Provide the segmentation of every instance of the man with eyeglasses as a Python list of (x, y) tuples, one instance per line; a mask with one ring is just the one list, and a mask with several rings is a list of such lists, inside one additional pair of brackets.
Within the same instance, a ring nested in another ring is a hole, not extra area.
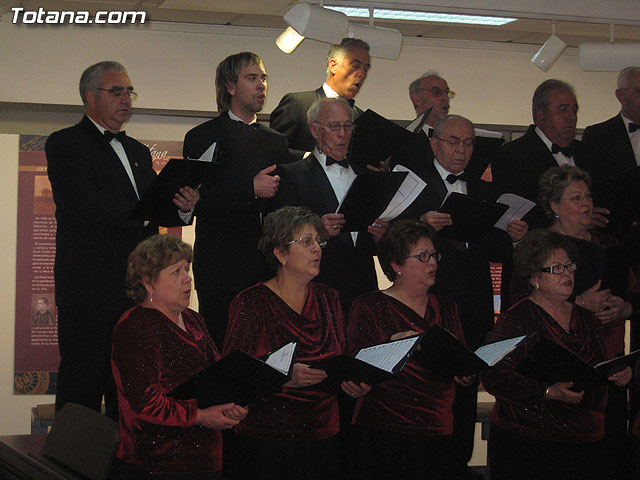
[[(120, 130), (131, 114), (132, 102), (137, 96), (124, 67), (117, 62), (105, 61), (88, 67), (82, 74), (79, 84), (80, 95), (85, 107), (85, 115), (79, 124), (50, 134), (45, 146), (49, 175), (56, 207), (57, 232), (54, 273), (56, 302), (58, 310), (58, 344), (61, 359), (57, 377), (56, 411), (69, 401), (100, 411), (103, 395), (108, 416), (117, 420), (118, 411), (110, 361), (112, 329), (122, 314), (133, 305), (125, 294), (125, 275), (128, 256), (140, 241), (158, 231), (156, 222), (129, 220), (129, 215), (156, 177), (149, 149)], [(159, 221), (165, 226), (182, 225), (190, 222), (192, 209), (199, 197), (198, 192), (187, 187), (175, 194), (176, 210)]]
[(640, 178), (640, 66), (630, 66), (621, 70), (618, 76), (615, 95), (621, 106), (619, 114), (604, 122), (586, 127), (583, 136), (583, 142), (592, 159), (593, 168), (591, 172), (594, 182), (594, 190), (599, 199), (611, 212), (611, 223), (608, 227), (608, 232), (621, 239), (629, 235), (634, 220), (638, 222), (638, 208), (633, 209), (640, 203), (640, 188), (637, 183)]
[[(468, 244), (443, 237), (437, 238), (434, 244), (442, 256), (436, 275), (436, 281), (431, 291), (451, 298), (457, 304), (467, 347), (474, 350), (485, 344), (494, 322), (493, 293), (489, 262), (501, 262), (513, 254), (512, 242), (521, 239), (526, 234), (528, 227), (524, 221), (512, 221), (507, 227), (508, 237), (502, 230), (494, 229), (488, 234), (480, 235)], [(457, 115), (448, 115), (438, 119), (429, 143), (435, 154), (434, 162), (425, 170), (426, 187), (402, 216), (410, 218), (417, 218), (430, 224), (437, 231), (452, 224), (451, 215), (437, 211), (449, 192), (455, 192), (492, 202), (497, 198), (491, 184), (475, 177), (465, 175), (474, 147), (474, 126), (468, 119)], [(457, 455), (457, 478), (462, 479), (480, 478), (466, 465), (472, 456), (477, 403), (477, 388), (456, 388), (456, 397), (453, 405), (454, 417), (454, 442)]]
[(354, 112), (354, 119), (361, 115), (363, 111), (354, 105), (355, 99), (364, 83), (371, 65), (369, 52), (370, 48), (366, 42), (353, 38), (344, 38), (339, 45), (331, 45), (327, 55), (327, 78), (325, 83), (319, 88), (313, 91), (287, 93), (272, 112), (270, 118), (270, 127), (280, 132), (287, 137), (291, 154), (295, 159), (299, 159), (314, 148), (315, 142), (307, 124), (307, 112), (313, 103), (324, 98), (340, 97), (348, 101)]

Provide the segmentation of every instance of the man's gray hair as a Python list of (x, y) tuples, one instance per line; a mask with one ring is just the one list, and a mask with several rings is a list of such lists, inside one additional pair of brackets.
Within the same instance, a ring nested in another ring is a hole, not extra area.
[(109, 71), (122, 72), (126, 73), (125, 67), (120, 63), (113, 61), (102, 61), (91, 66), (84, 70), (79, 81), (79, 92), (84, 105), (87, 105), (86, 93), (91, 90), (94, 91), (96, 97), (100, 96), (100, 89), (102, 85), (102, 77), (105, 71)]
[(412, 95), (421, 87), (421, 82), (423, 78), (430, 77), (435, 77), (442, 80), (446, 82), (446, 80), (435, 70), (429, 70), (423, 74), (419, 77), (412, 81), (409, 85), (409, 94)]
[(439, 138), (441, 137), (449, 121), (458, 119), (466, 122), (469, 126), (473, 132), (472, 137), (475, 138), (475, 128), (473, 122), (466, 118), (460, 115), (450, 114), (445, 116), (438, 120), (434, 127), (433, 136)]
[(329, 49), (327, 55), (327, 75), (329, 75), (329, 62), (332, 60), (336, 60), (339, 64), (345, 56), (349, 50), (355, 48), (364, 50), (368, 52), (370, 51), (370, 47), (368, 43), (359, 39), (347, 37), (348, 38), (343, 38), (340, 44), (332, 44)]
[(628, 78), (630, 74), (635, 73), (640, 74), (640, 66), (629, 66), (621, 70), (617, 78), (617, 88), (619, 89), (628, 88)]
[(309, 127), (311, 127), (311, 124), (317, 120), (320, 110), (323, 105), (327, 105), (335, 103), (342, 105), (348, 110), (351, 116), (352, 123), (354, 119), (354, 114), (353, 110), (347, 101), (340, 97), (332, 97), (330, 98), (325, 98), (315, 101), (312, 105), (307, 112), (307, 119)]
[(536, 89), (532, 98), (532, 116), (535, 124), (536, 116), (536, 112), (545, 109), (549, 102), (548, 97), (550, 93), (555, 90), (565, 90), (570, 92), (575, 97), (576, 95), (573, 86), (561, 80), (555, 79), (548, 79), (539, 85)]

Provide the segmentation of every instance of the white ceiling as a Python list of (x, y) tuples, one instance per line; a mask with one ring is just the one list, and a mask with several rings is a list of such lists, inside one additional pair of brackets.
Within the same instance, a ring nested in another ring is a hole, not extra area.
[[(435, 38), (518, 44), (542, 44), (551, 32), (551, 20), (556, 19), (556, 34), (570, 46), (576, 47), (583, 42), (608, 42), (610, 37), (610, 23), (615, 24), (614, 33), (616, 42), (640, 41), (640, 0), (423, 0), (401, 1), (325, 0), (326, 5), (387, 8), (440, 12), (511, 16), (519, 20), (503, 26), (481, 26), (454, 24), (376, 20), (377, 25), (398, 29), (404, 37)], [(50, 0), (0, 0), (0, 12), (10, 13), (11, 7), (17, 6), (36, 11), (40, 6), (47, 10), (86, 10), (92, 12), (99, 10), (146, 10), (148, 20), (169, 22), (281, 29), (287, 26), (281, 17), (296, 0)], [(318, 0), (308, 2), (318, 4)]]

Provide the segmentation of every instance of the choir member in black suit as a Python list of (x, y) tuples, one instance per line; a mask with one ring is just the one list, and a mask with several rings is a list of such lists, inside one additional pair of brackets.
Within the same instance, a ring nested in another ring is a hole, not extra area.
[[(124, 67), (117, 62), (105, 61), (88, 67), (81, 76), (79, 87), (86, 112), (80, 123), (50, 135), (45, 146), (50, 180), (56, 205), (57, 233), (54, 271), (58, 320), (58, 342), (61, 359), (57, 381), (56, 410), (69, 401), (100, 411), (104, 394), (107, 415), (116, 419), (118, 414), (116, 396), (110, 364), (111, 332), (119, 318), (132, 304), (126, 296), (124, 281), (128, 256), (140, 240), (158, 231), (156, 221), (129, 220), (130, 215), (139, 200), (156, 178), (149, 149), (120, 130), (131, 114), (132, 102), (137, 96)], [(198, 199), (198, 192), (187, 187), (176, 194), (174, 202), (177, 206), (175, 212), (166, 212), (165, 218), (153, 219), (166, 226), (183, 225), (191, 220), (191, 211)]]
[(620, 113), (607, 121), (587, 127), (583, 135), (583, 142), (591, 157), (594, 190), (604, 204), (612, 213), (609, 231), (620, 239), (628, 236), (633, 217), (626, 218), (625, 212), (629, 210), (629, 197), (619, 190), (624, 188), (637, 189), (637, 184), (631, 185), (625, 182), (625, 177), (633, 171), (637, 173), (640, 168), (640, 67), (626, 67), (619, 73), (615, 95), (621, 105)]
[(261, 231), (261, 219), (265, 206), (265, 200), (274, 196), (279, 184), (279, 177), (273, 174), (277, 164), (286, 158), (287, 146), (286, 139), (277, 133), (257, 123), (257, 113), (263, 108), (267, 91), (267, 74), (262, 60), (255, 53), (243, 52), (228, 57), (218, 65), (216, 73), (216, 87), (219, 116), (192, 129), (186, 134), (183, 149), (185, 158), (200, 158), (215, 142), (214, 160), (210, 177), (200, 188), (202, 199), (195, 213), (197, 218), (194, 252), (194, 274), (200, 312), (204, 318), (208, 329), (216, 344), (222, 345), (228, 321), (228, 309), (231, 301), (241, 290), (267, 278), (266, 266), (257, 246)]
[[(355, 422), (363, 427), (356, 470), (358, 479), (413, 480), (423, 479), (446, 480), (455, 478), (456, 463), (452, 438), (454, 420), (452, 408), (455, 393), (454, 380), (463, 385), (473, 385), (472, 379), (467, 377), (444, 380), (431, 372), (418, 360), (411, 358), (399, 374), (373, 387), (370, 393), (360, 399), (356, 409)], [(393, 284), (387, 290), (371, 292), (358, 297), (353, 305), (347, 332), (347, 345), (349, 353), (354, 355), (362, 348), (422, 332), (435, 325), (441, 325), (464, 343), (463, 332), (455, 303), (447, 298), (429, 292), (434, 284), (440, 256), (433, 245), (434, 231), (428, 224), (412, 220), (401, 220), (392, 224), (382, 237), (379, 246), (379, 258), (382, 269)]]
[[(492, 423), (489, 444), (490, 475), (492, 480), (521, 479), (597, 479), (608, 478), (603, 469), (604, 454), (601, 441), (605, 433), (604, 410), (607, 399), (606, 382), (591, 383), (581, 391), (572, 391), (573, 383), (561, 381), (549, 384), (539, 379), (523, 375), (521, 369), (535, 342), (526, 342), (483, 375), (483, 383), (486, 389), (497, 398), (491, 414)], [(600, 321), (589, 311), (568, 300), (573, 293), (576, 252), (575, 246), (565, 237), (554, 232), (538, 230), (525, 237), (517, 246), (514, 259), (516, 275), (528, 281), (531, 292), (529, 297), (514, 305), (497, 320), (492, 340), (497, 341), (518, 336), (535, 334), (539, 337), (546, 337), (565, 347), (592, 366), (607, 358), (603, 327)], [(618, 386), (625, 386), (631, 380), (631, 369), (628, 367), (608, 378)]]
[(315, 141), (307, 123), (307, 112), (313, 103), (324, 98), (340, 97), (348, 101), (354, 111), (355, 119), (363, 112), (354, 105), (354, 100), (364, 83), (370, 67), (369, 45), (364, 41), (353, 38), (344, 38), (339, 45), (331, 45), (327, 55), (327, 80), (321, 87), (313, 91), (287, 93), (270, 115), (270, 127), (281, 133), (287, 137), (292, 155), (299, 160), (305, 153), (314, 149)]
[(345, 195), (356, 174), (346, 157), (353, 128), (352, 111), (346, 101), (340, 98), (322, 99), (309, 110), (309, 126), (316, 143), (312, 154), (299, 161), (280, 166), (278, 172), (281, 178), (280, 186), (271, 206), (272, 210), (287, 205), (304, 206), (322, 217), (323, 225), (320, 234), (329, 241), (322, 257), (322, 267), (317, 281), (339, 290), (343, 311), (348, 314), (351, 303), (359, 294), (377, 289), (377, 280), (373, 260), (375, 253), (374, 238), (380, 238), (387, 223), (379, 220), (363, 232), (341, 232), (345, 221), (343, 215), (334, 213)]
[[(337, 397), (315, 386), (327, 378), (324, 371), (310, 366), (313, 362), (341, 354), (345, 350), (344, 321), (336, 290), (312, 281), (320, 271), (325, 241), (320, 237), (322, 223), (319, 217), (303, 207), (284, 207), (266, 216), (259, 248), (276, 271), (275, 277), (242, 291), (231, 303), (229, 329), (224, 343), (223, 354), (239, 349), (257, 357), (267, 354), (292, 341), (297, 343), (291, 380), (285, 384), (280, 392), (264, 397), (250, 407), (248, 416), (236, 429), (230, 468), (231, 478), (239, 480), (251, 479), (314, 480), (339, 479), (341, 474), (337, 436), (340, 428)], [(342, 391), (355, 399), (371, 390), (369, 386), (348, 381), (341, 384)]]
[[(484, 344), (488, 333), (492, 329), (494, 316), (492, 283), (490, 273), (490, 261), (500, 262), (512, 253), (511, 240), (518, 240), (526, 234), (528, 227), (524, 221), (513, 221), (507, 227), (510, 238), (502, 231), (494, 229), (488, 234), (482, 235), (467, 244), (445, 238), (437, 238), (435, 244), (437, 249), (442, 255), (442, 261), (438, 268), (436, 283), (432, 291), (450, 298), (457, 303), (467, 345), (473, 350)], [(420, 173), (428, 185), (403, 215), (410, 218), (418, 218), (430, 224), (438, 231), (452, 223), (450, 214), (437, 212), (448, 192), (457, 192), (488, 201), (495, 201), (496, 197), (490, 183), (474, 177), (467, 178), (464, 173), (473, 151), (474, 133), (473, 124), (465, 118), (457, 115), (449, 115), (439, 120), (430, 141), (435, 157), (433, 164), (427, 167)], [(457, 388), (454, 406), (454, 437), (456, 441), (456, 450), (459, 454), (460, 478), (464, 478), (468, 471), (466, 465), (472, 454), (477, 400), (477, 389)]]

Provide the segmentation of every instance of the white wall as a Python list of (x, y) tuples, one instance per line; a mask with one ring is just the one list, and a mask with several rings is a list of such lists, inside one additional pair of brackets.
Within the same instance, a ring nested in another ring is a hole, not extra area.
[[(0, 65), (3, 71), (0, 83), (0, 102), (63, 104), (81, 104), (76, 85), (84, 67), (101, 60), (113, 59), (124, 63), (140, 96), (137, 106), (147, 108), (216, 111), (213, 79), (216, 65), (227, 55), (243, 50), (256, 51), (264, 60), (269, 74), (270, 93), (265, 112), (270, 112), (287, 91), (316, 89), (325, 78), (324, 59), (328, 45), (307, 40), (290, 56), (282, 54), (273, 43), (278, 32), (255, 29), (231, 29), (219, 27), (181, 27), (183, 32), (167, 26), (128, 28), (14, 26), (5, 18), (0, 24)], [(603, 120), (618, 112), (618, 105), (614, 97), (615, 73), (582, 73), (577, 66), (574, 52), (566, 52), (547, 75), (528, 62), (536, 48), (516, 46), (501, 48), (479, 43), (414, 39), (407, 42), (398, 61), (374, 59), (369, 78), (357, 100), (360, 106), (372, 108), (388, 118), (409, 119), (414, 116), (406, 91), (409, 82), (428, 69), (438, 69), (458, 95), (452, 102), (453, 111), (467, 116), (477, 123), (526, 125), (530, 123), (530, 98), (535, 87), (545, 79), (555, 77), (568, 81), (576, 87), (580, 104), (579, 128)], [(4, 229), (0, 243), (5, 260), (0, 266), (0, 366), (0, 434), (29, 433), (30, 406), (54, 401), (52, 396), (16, 396), (12, 395), (13, 377), (17, 173), (17, 137), (0, 135), (0, 178), (4, 179), (0, 193), (0, 223)], [(79, 117), (71, 114), (47, 115), (26, 112), (0, 111), (0, 133), (47, 134), (77, 121)], [(133, 137), (182, 140), (185, 132), (200, 120), (186, 117), (145, 116), (134, 117), (126, 129)]]

